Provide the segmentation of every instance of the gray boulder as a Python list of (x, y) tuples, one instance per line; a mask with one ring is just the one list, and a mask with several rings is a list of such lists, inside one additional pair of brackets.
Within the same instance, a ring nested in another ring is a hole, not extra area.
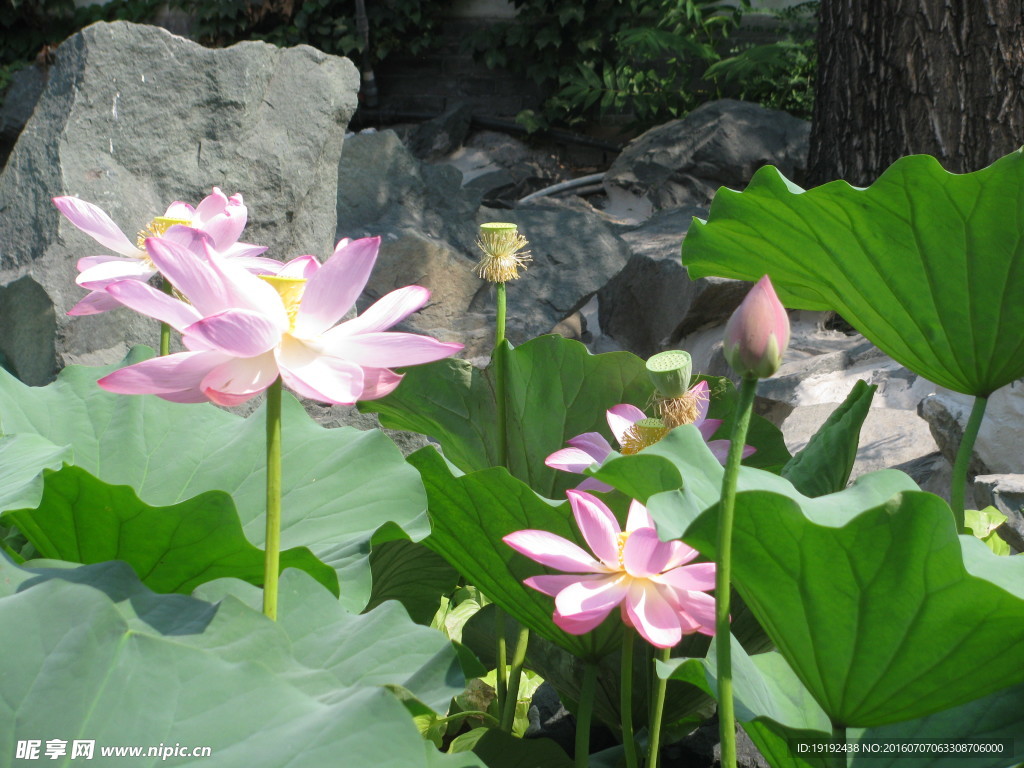
[(764, 165), (774, 165), (789, 178), (798, 175), (806, 165), (810, 124), (781, 111), (768, 109), (752, 103), (732, 100), (721, 100), (703, 105), (683, 118), (651, 129), (632, 141), (613, 163), (604, 180), (605, 188), (619, 187), (634, 195), (648, 199), (656, 210), (689, 205), (707, 207), (719, 186), (742, 189), (757, 169)]
[(978, 507), (994, 506), (997, 510), (1008, 517), (1007, 521), (997, 529), (997, 533), (1018, 552), (1024, 552), (1024, 474), (995, 474), (993, 475), (980, 475), (975, 478), (975, 497)]
[(507, 336), (515, 345), (549, 331), (576, 311), (627, 263), (628, 247), (599, 216), (546, 198), (511, 210), (495, 210), (480, 206), (480, 193), (461, 185), (462, 175), (455, 166), (420, 164), (392, 131), (355, 135), (347, 141), (339, 172), (338, 237), (382, 236), (379, 261), (360, 303), (360, 310), (387, 292), (403, 285), (420, 284), (432, 290), (431, 304), (405, 321), (403, 328), (466, 344), (465, 357), (484, 364), (494, 342), (494, 288), (472, 272), (480, 256), (476, 243), (479, 224), (491, 221), (515, 222), (528, 241), (533, 259), (517, 280), (508, 282)]
[(284, 50), (258, 41), (214, 51), (155, 27), (120, 22), (93, 24), (60, 45), (46, 87), (0, 178), (0, 295), (5, 332), (0, 339), (0, 349), (27, 383), (43, 384), (65, 363), (109, 363), (119, 360), (131, 344), (155, 344), (156, 325), (125, 310), (71, 320), (64, 315), (85, 293), (74, 284), (76, 259), (106, 251), (58, 214), (50, 198), (71, 194), (101, 206), (130, 237), (175, 200), (198, 203), (216, 184), (228, 194), (243, 193), (251, 221), (242, 240), (270, 246), (268, 255), (283, 259), (304, 253), (329, 254), (334, 238), (339, 159), (346, 125), (357, 104), (358, 73), (350, 61), (303, 46)]
[(0, 96), (1, 101), (0, 106), (0, 168), (4, 165), (18, 138), (31, 115), (46, 83), (47, 70), (33, 64), (14, 73), (7, 88)]

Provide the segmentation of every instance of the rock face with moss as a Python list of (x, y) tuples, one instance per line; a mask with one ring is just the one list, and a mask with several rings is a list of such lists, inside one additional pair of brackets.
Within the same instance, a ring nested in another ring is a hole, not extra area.
[(216, 185), (230, 195), (242, 191), (249, 207), (248, 241), (270, 246), (269, 255), (283, 258), (304, 253), (328, 254), (333, 245), (339, 161), (346, 127), (355, 107), (359, 75), (350, 61), (303, 46), (287, 49), (250, 41), (222, 50), (211, 50), (156, 27), (119, 22), (95, 24), (66, 40), (58, 50), (46, 86), (0, 177), (0, 314), (5, 330), (0, 349), (20, 376), (32, 385), (46, 382), (60, 366), (73, 362), (113, 362), (135, 343), (154, 344), (155, 329), (121, 311), (69, 321), (64, 314), (84, 293), (74, 283), (76, 258), (104, 251), (60, 216), (50, 201), (53, 196), (72, 195), (101, 206), (130, 237), (175, 199), (197, 204)]

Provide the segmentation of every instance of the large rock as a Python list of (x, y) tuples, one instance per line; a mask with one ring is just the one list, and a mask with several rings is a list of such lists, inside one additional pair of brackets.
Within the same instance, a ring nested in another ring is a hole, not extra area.
[(40, 66), (32, 65), (17, 71), (13, 75), (7, 88), (0, 96), (1, 101), (0, 106), (0, 168), (4, 165), (23, 129), (30, 117), (46, 84), (47, 71)]
[(1024, 474), (994, 474), (975, 477), (975, 497), (978, 507), (994, 506), (1009, 519), (996, 530), (1000, 536), (1018, 552), (1024, 552)]
[(578, 310), (627, 263), (628, 247), (598, 215), (545, 198), (508, 211), (480, 207), (480, 193), (461, 186), (462, 175), (454, 166), (420, 164), (392, 131), (355, 135), (347, 141), (339, 172), (338, 235), (351, 237), (377, 235), (383, 238), (378, 264), (360, 303), (360, 308), (398, 286), (420, 283), (432, 291), (431, 304), (405, 321), (403, 328), (466, 344), (465, 357), (484, 363), (494, 343), (494, 289), (472, 272), (480, 256), (476, 243), (479, 224), (490, 221), (510, 221), (528, 238), (532, 259), (518, 280), (508, 282), (507, 336), (515, 345), (547, 332)]
[(615, 160), (604, 179), (604, 187), (619, 187), (639, 197), (649, 200), (655, 210), (690, 205), (706, 207), (719, 187), (743, 188), (756, 170), (764, 165), (774, 165), (789, 178), (798, 175), (806, 165), (810, 124), (784, 112), (768, 109), (752, 103), (730, 100), (721, 100), (703, 105), (683, 118), (651, 129), (632, 141)]
[(118, 22), (94, 24), (68, 39), (58, 50), (48, 83), (0, 178), (0, 286), (4, 327), (0, 349), (27, 383), (43, 384), (67, 362), (110, 363), (120, 359), (131, 344), (155, 344), (156, 325), (126, 310), (69, 320), (64, 313), (85, 294), (74, 284), (76, 259), (105, 250), (61, 217), (50, 201), (56, 195), (74, 195), (103, 207), (130, 237), (176, 199), (196, 203), (216, 185), (229, 194), (244, 193), (250, 223), (242, 240), (271, 246), (268, 254), (282, 259), (304, 253), (329, 254), (334, 240), (339, 158), (347, 124), (355, 108), (359, 76), (350, 61), (303, 46), (284, 50), (261, 42), (246, 42), (221, 50), (208, 49), (155, 27)]
[[(971, 475), (1024, 473), (1024, 453), (1020, 450), (1024, 442), (1024, 382), (1019, 381), (999, 389), (990, 396), (974, 449), (969, 471)], [(936, 388), (937, 392), (920, 403), (919, 413), (929, 424), (936, 442), (945, 457), (952, 463), (955, 458), (972, 405), (973, 399), (965, 395)]]

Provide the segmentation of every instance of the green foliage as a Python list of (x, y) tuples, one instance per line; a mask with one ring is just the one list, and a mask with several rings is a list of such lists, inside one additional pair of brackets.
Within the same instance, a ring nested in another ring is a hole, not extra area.
[(709, 64), (719, 59), (718, 46), (738, 24), (741, 10), (714, 0), (593, 0), (584, 4), (574, 0), (516, 0), (517, 18), (480, 31), (467, 39), (467, 46), (490, 67), (505, 67), (533, 79), (548, 95), (541, 112), (524, 116), (523, 124), (541, 126), (556, 122), (573, 123), (599, 114), (624, 113), (647, 125), (681, 115), (714, 95), (701, 78)]
[[(150, 396), (125, 397), (107, 392), (96, 385), (97, 379), (114, 368), (68, 367), (48, 387), (29, 387), (0, 371), (0, 428), (5, 434), (36, 438), (30, 446), (37, 459), (36, 476), (60, 457), (109, 485), (128, 485), (145, 505), (170, 507), (214, 490), (229, 493), (235, 509), (233, 525), (240, 524), (247, 540), (257, 547), (265, 540), (265, 421), (262, 410), (245, 419), (207, 404), (175, 404)], [(348, 428), (326, 429), (313, 422), (293, 397), (283, 397), (283, 489), (282, 548), (306, 547), (335, 571), (342, 586), (341, 601), (350, 610), (362, 610), (370, 595), (369, 545), (400, 538), (421, 538), (427, 534), (424, 494), (417, 473), (406, 464), (392, 442), (379, 431), (363, 432)], [(13, 474), (14, 491), (0, 493), (5, 510), (38, 506), (43, 484), (26, 465)], [(172, 548), (174, 529), (161, 532), (162, 540), (150, 544)], [(126, 362), (136, 362), (153, 352), (137, 347)], [(110, 530), (124, 530), (113, 514), (103, 523)], [(68, 452), (58, 454), (52, 446), (68, 446)], [(49, 453), (40, 438), (52, 444)], [(73, 526), (75, 515), (63, 519)], [(139, 514), (154, 514), (140, 507)]]
[(732, 55), (715, 62), (705, 71), (705, 77), (715, 83), (723, 96), (758, 102), (764, 106), (782, 110), (808, 120), (812, 117), (814, 98), (814, 84), (817, 66), (817, 49), (815, 35), (816, 16), (819, 0), (811, 0), (783, 10), (769, 12), (776, 18), (779, 26), (768, 28), (767, 33), (780, 38), (769, 43), (735, 48)]
[(978, 172), (952, 175), (930, 156), (909, 156), (897, 161), (865, 190), (837, 180), (805, 192), (770, 166), (759, 170), (743, 193), (722, 188), (716, 196), (706, 223), (696, 219), (682, 246), (682, 261), (693, 279), (711, 275), (755, 280), (768, 273), (783, 303), (790, 308), (833, 309), (892, 358), (930, 381), (966, 394), (985, 396), (1024, 375), (1024, 305), (1016, 298), (1024, 294), (1024, 235), (1018, 223), (1024, 216), (1024, 153), (1016, 151)]
[(212, 747), (211, 765), (276, 768), (285, 764), (328, 765), (340, 754), (352, 757), (353, 764), (400, 768), (467, 765), (464, 761), (430, 755), (401, 702), (384, 685), (403, 689), (427, 706), (442, 708), (459, 689), (463, 679), (454, 648), (439, 633), (412, 624), (400, 606), (389, 604), (361, 617), (345, 611), (331, 595), (305, 575), (289, 570), (281, 581), (281, 621), (271, 622), (249, 604), (260, 599), (256, 589), (238, 582), (242, 599), (229, 595), (215, 603), (179, 595), (158, 595), (145, 588), (125, 564), (115, 563), (69, 568), (18, 568), (0, 555), (0, 637), (8, 663), (0, 680), (0, 697), (5, 703), (4, 743), (12, 749), (16, 738), (95, 739), (98, 764), (101, 746), (164, 743)]

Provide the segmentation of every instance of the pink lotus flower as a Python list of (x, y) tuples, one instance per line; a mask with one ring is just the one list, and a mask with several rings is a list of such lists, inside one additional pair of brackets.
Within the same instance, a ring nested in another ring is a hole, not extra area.
[(790, 325), (787, 313), (778, 298), (769, 278), (766, 274), (754, 286), (730, 318), (726, 326), (723, 350), (726, 359), (735, 372), (743, 376), (763, 378), (773, 375), (781, 365), (783, 353), (787, 347), (790, 339)]
[(237, 242), (247, 220), (247, 209), (240, 194), (229, 198), (216, 186), (213, 192), (196, 207), (180, 202), (173, 202), (163, 215), (150, 222), (134, 244), (102, 209), (95, 205), (72, 197), (55, 197), (52, 202), (70, 222), (102, 245), (120, 255), (100, 255), (83, 257), (76, 263), (80, 273), (76, 280), (77, 284), (92, 291), (69, 311), (68, 315), (87, 315), (108, 311), (120, 306), (114, 297), (103, 290), (108, 284), (127, 279), (146, 281), (156, 273), (156, 268), (140, 241), (150, 235), (161, 235), (172, 225), (188, 225), (207, 235), (216, 251), (226, 256), (240, 259), (243, 264), (258, 271), (273, 271), (280, 268), (280, 262), (256, 257), (267, 248)]
[[(592, 466), (602, 464), (614, 449), (600, 433), (591, 432), (582, 434), (567, 441), (570, 447), (556, 451), (547, 457), (544, 464), (555, 469), (580, 474)], [(723, 420), (706, 418), (708, 407), (708, 385), (706, 381), (701, 381), (689, 390), (697, 404), (697, 418), (694, 424), (718, 461), (724, 465), (729, 450), (730, 440), (709, 440), (721, 424)], [(617, 442), (622, 446), (629, 440), (629, 429), (646, 416), (638, 407), (628, 404), (612, 406), (606, 413), (608, 425)], [(593, 478), (588, 478), (575, 488), (581, 491), (593, 490), (605, 492), (612, 490), (611, 486)], [(751, 446), (744, 446), (743, 459), (757, 451)]]
[(326, 403), (345, 404), (382, 397), (392, 391), (403, 377), (389, 369), (434, 361), (455, 354), (463, 345), (443, 343), (427, 336), (384, 331), (427, 304), (430, 292), (421, 286), (407, 286), (387, 294), (356, 318), (336, 324), (352, 307), (365, 286), (377, 256), (380, 238), (340, 241), (331, 257), (322, 265), (312, 256), (302, 256), (284, 265), (276, 275), (257, 276), (216, 252), (199, 231), (179, 226), (170, 228), (163, 238), (149, 238), (145, 244), (154, 263), (189, 303), (174, 298), (140, 281), (126, 280), (107, 285), (105, 290), (124, 305), (166, 323), (181, 332), (183, 344), (189, 351), (152, 359), (115, 371), (98, 381), (108, 391), (127, 394), (155, 394), (170, 401), (185, 402), (209, 401), (226, 406), (238, 405), (261, 393), (278, 378), (298, 395)]
[(624, 623), (635, 628), (643, 638), (656, 647), (667, 648), (676, 645), (684, 635), (696, 632), (713, 636), (715, 624), (715, 599), (704, 592), (715, 587), (715, 563), (686, 564), (699, 554), (681, 541), (661, 542), (646, 507), (634, 500), (631, 504), (625, 532), (621, 531), (614, 514), (593, 495), (577, 491), (567, 491), (568, 497), (579, 529), (596, 558), (572, 542), (547, 531), (525, 530), (509, 534), (502, 539), (516, 551), (542, 564), (571, 574), (533, 576), (523, 582), (528, 586), (556, 599), (553, 621), (569, 634), (583, 634), (594, 629), (618, 606)]

